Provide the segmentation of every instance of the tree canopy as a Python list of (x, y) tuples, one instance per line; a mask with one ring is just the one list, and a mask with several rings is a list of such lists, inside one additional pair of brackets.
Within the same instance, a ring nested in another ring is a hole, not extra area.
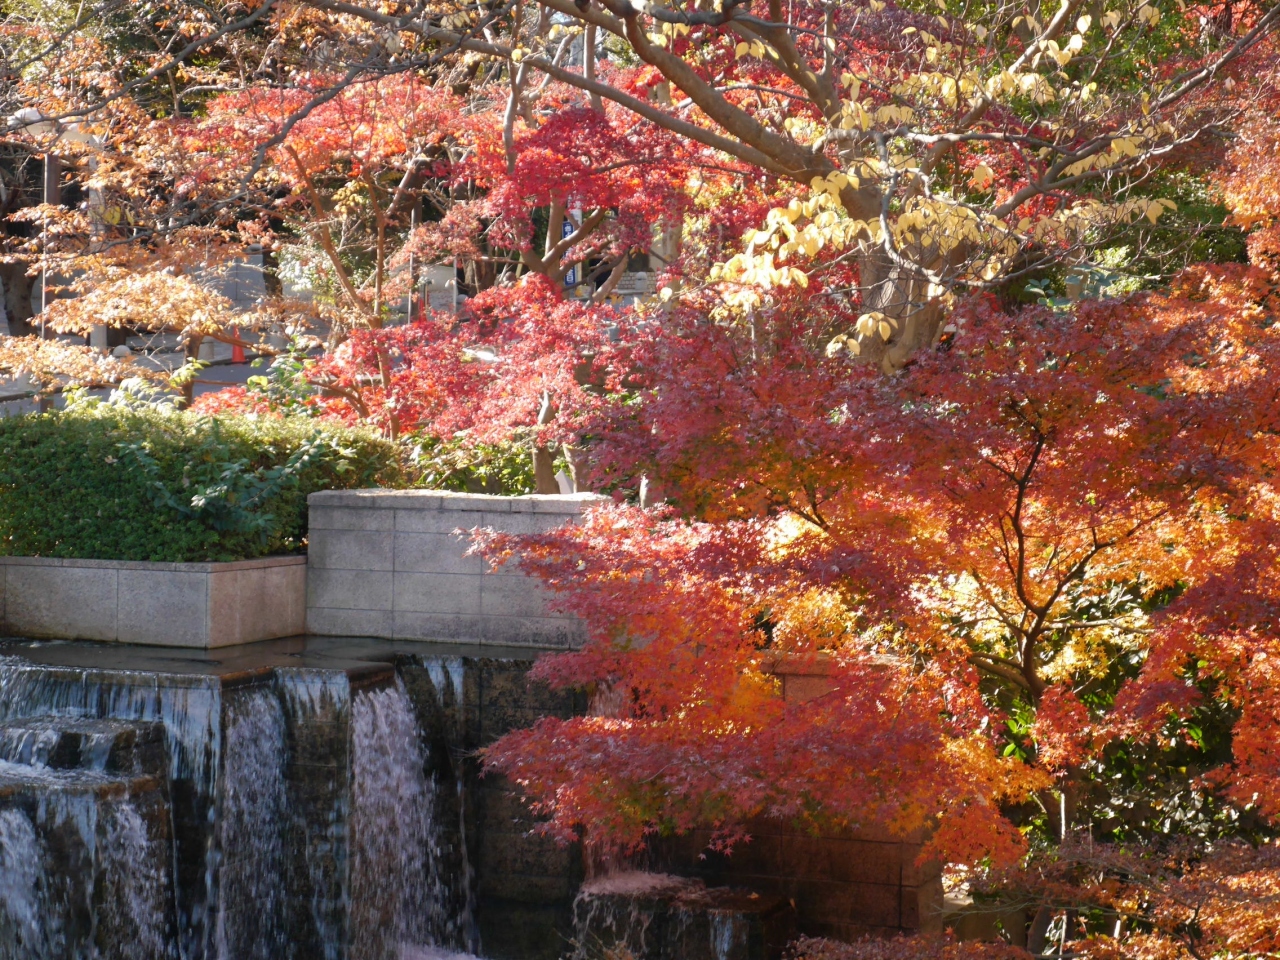
[[(709, 827), (731, 848), (756, 817), (920, 835), (976, 896), (1033, 903), (1030, 947), (1083, 957), (1244, 957), (1275, 951), (1280, 706), (1276, 492), (1280, 295), (1276, 6), (1273, 2), (893, 0), (515, 0), (485, 3), (304, 0), (49, 5), (24, 1), (3, 6), (6, 254), (0, 273), (12, 338), (0, 339), (0, 372), (26, 375), (43, 390), (116, 383), (143, 368), (72, 341), (99, 326), (176, 334), (191, 356), (210, 338), (276, 358), (263, 377), (195, 401), (197, 414), (302, 415), (372, 426), (395, 441), (424, 482), (548, 493), (567, 483), (612, 496), (576, 526), (533, 538), (479, 533), (478, 549), (542, 577), (589, 629), (584, 649), (540, 661), (542, 679), (595, 691), (598, 710), (511, 734), (487, 751), (487, 763), (518, 781), (555, 836), (633, 850), (655, 834)], [(998, 956), (1005, 948), (919, 941), (850, 947), (849, 956)], [(219, 278), (250, 257), (263, 269), (262, 295), (247, 305), (222, 294)], [(821, 674), (825, 691), (804, 701), (782, 697), (781, 670)]]

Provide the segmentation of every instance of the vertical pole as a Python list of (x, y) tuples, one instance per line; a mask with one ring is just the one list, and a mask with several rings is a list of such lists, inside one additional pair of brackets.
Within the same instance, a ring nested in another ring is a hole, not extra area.
[[(56, 205), (60, 203), (60, 161), (51, 151), (44, 155), (43, 184), (43, 202), (48, 205)], [(41, 278), (41, 301), (40, 334), (41, 339), (47, 339), (44, 314), (47, 304), (47, 251), (48, 233), (47, 216), (42, 219), (41, 254), (42, 261)]]
[[(45, 318), (45, 311), (47, 303), (47, 216), (42, 218), (41, 249), (41, 301), (39, 331), (40, 340), (46, 339)], [(48, 204), (50, 189), (50, 156), (47, 152), (44, 156), (43, 171), (43, 202)]]
[[(414, 319), (413, 310), (415, 283), (415, 258), (411, 249), (408, 266), (409, 272), (407, 314), (407, 322), (412, 323)], [(411, 208), (410, 233), (410, 243), (413, 243), (413, 235), (417, 225), (417, 206), (416, 201)]]

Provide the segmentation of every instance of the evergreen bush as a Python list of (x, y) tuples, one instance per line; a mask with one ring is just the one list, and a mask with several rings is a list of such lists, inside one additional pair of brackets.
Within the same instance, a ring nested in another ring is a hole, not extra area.
[(307, 528), (306, 495), (319, 490), (394, 483), (398, 473), (395, 447), (372, 434), (297, 417), (207, 417), (155, 404), (108, 403), (81, 399), (60, 411), (0, 419), (0, 555), (183, 562), (237, 560), (302, 550)]

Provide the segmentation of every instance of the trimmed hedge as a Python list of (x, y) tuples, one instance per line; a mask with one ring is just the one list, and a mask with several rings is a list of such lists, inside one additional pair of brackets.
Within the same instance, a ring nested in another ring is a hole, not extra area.
[(307, 530), (306, 495), (322, 489), (365, 487), (396, 482), (398, 457), (393, 445), (370, 434), (300, 418), (206, 417), (155, 406), (130, 406), (82, 400), (62, 411), (0, 419), (0, 555), (183, 562), (237, 560), (301, 550)]

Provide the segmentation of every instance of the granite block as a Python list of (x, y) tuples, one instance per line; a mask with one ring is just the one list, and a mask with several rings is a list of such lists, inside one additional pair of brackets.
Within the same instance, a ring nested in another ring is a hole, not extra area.
[(306, 629), (308, 633), (327, 636), (376, 637), (394, 637), (394, 615), (390, 609), (382, 610), (348, 609), (308, 606), (306, 614)]
[(342, 530), (385, 531), (394, 529), (394, 511), (363, 508), (314, 505), (309, 508), (308, 524), (309, 530)]
[(118, 574), (116, 637), (128, 636), (132, 642), (156, 645), (188, 647), (204, 647), (209, 645), (209, 584), (211, 574), (122, 570)]
[(117, 610), (118, 570), (110, 567), (73, 567), (8, 564), (6, 585), (6, 624), (8, 632), (25, 636), (112, 641), (118, 637), (116, 618)]
[(309, 610), (314, 607), (355, 610), (391, 610), (393, 598), (393, 573), (380, 571), (338, 570), (310, 568), (307, 583), (307, 605)]
[(308, 567), (318, 570), (389, 571), (394, 570), (393, 537), (388, 531), (346, 530), (317, 531), (309, 538)]
[(393, 607), (395, 611), (474, 616), (481, 614), (481, 599), (480, 586), (482, 579), (480, 575), (396, 572), (394, 576), (394, 596)]
[(452, 574), (463, 574), (478, 577), (486, 572), (487, 562), (479, 556), (464, 556), (469, 545), (465, 537), (448, 533), (423, 532), (419, 533), (396, 532), (394, 536), (394, 569), (398, 572), (410, 572)]
[(487, 616), (518, 618), (544, 618), (555, 615), (548, 610), (548, 602), (553, 595), (539, 581), (523, 576), (490, 576), (479, 579), (479, 612)]

